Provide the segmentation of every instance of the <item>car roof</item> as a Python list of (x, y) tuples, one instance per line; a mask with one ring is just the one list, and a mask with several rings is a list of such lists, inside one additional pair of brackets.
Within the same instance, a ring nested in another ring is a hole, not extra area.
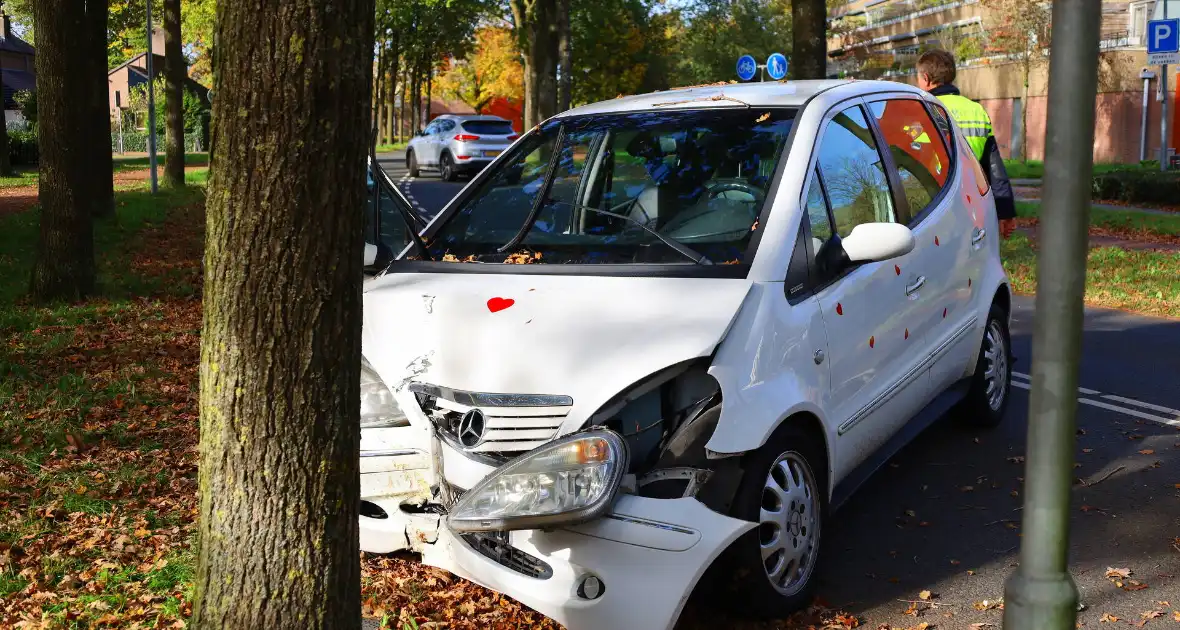
[(451, 114), (443, 114), (435, 118), (438, 119), (450, 119), (460, 121), (496, 121), (511, 122), (506, 119), (495, 115), (473, 115)]
[(834, 80), (809, 80), (805, 81), (779, 81), (748, 83), (721, 83), (681, 88), (613, 99), (583, 106), (561, 113), (559, 117), (590, 114), (646, 111), (655, 108), (690, 109), (747, 105), (753, 107), (799, 107), (818, 94), (829, 91), (838, 92), (844, 97), (883, 92), (926, 94), (917, 88), (903, 83), (883, 81)]

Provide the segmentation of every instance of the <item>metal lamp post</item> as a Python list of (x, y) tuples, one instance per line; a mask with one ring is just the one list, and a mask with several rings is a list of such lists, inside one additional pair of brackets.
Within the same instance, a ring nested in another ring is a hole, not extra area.
[(1085, 272), (1092, 172), (1101, 0), (1059, 0), (1053, 3), (1048, 108), (1052, 114), (1047, 121), (1044, 199), (1042, 204), (1031, 387), (1020, 566), (1005, 584), (1004, 629), (1009, 630), (1072, 630), (1076, 624), (1078, 590), (1068, 571), (1069, 512), (1074, 455)]

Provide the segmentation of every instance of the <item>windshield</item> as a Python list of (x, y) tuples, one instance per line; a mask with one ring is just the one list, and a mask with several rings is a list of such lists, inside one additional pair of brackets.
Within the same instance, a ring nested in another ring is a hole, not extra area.
[(484, 120), (470, 120), (461, 123), (463, 130), (476, 134), (499, 135), (510, 135), (515, 134), (510, 121)]
[(793, 109), (727, 109), (637, 112), (588, 116), (552, 121), (520, 142), (475, 189), (448, 212), (428, 243), (432, 259), (453, 262), (557, 264), (732, 264), (748, 262), (750, 243), (796, 113)]

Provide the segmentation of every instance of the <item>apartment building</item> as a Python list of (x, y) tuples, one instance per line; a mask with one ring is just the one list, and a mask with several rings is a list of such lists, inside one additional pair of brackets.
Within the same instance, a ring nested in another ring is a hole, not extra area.
[[(828, 76), (914, 81), (914, 69), (918, 56), (927, 49), (942, 48), (954, 52), (960, 64), (958, 83), (966, 95), (979, 101), (991, 112), (1001, 150), (1007, 155), (1024, 153), (1030, 159), (1042, 159), (1047, 83), (1047, 64), (1035, 64), (1029, 78), (1028, 103), (1024, 103), (1023, 68), (1008, 51), (997, 47), (995, 35), (1004, 28), (1003, 16), (997, 15), (994, 0), (853, 0), (829, 10)], [(1144, 69), (1159, 73), (1159, 69), (1146, 67), (1146, 24), (1164, 8), (1155, 0), (1108, 0), (1102, 3), (1102, 56), (1095, 160), (1102, 162), (1135, 162), (1144, 153), (1148, 159), (1158, 158), (1160, 104), (1155, 97), (1156, 81), (1148, 81), (1147, 134), (1143, 134)], [(1022, 147), (1021, 121), (1027, 107), (1027, 146)], [(1180, 0), (1169, 0), (1169, 14), (1180, 18)], [(1169, 146), (1180, 146), (1179, 128)], [(1168, 87), (1174, 91), (1176, 76)], [(1180, 128), (1179, 116), (1172, 127)]]

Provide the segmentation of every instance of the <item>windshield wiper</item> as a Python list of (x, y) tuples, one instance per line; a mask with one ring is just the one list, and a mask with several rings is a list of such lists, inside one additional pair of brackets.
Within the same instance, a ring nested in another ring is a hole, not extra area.
[(557, 166), (559, 162), (565, 135), (565, 127), (563, 123), (559, 128), (554, 147), (554, 151), (547, 165), (542, 187), (533, 203), (530, 212), (520, 230), (508, 243), (497, 249), (497, 253), (507, 253), (519, 246), (531, 230), (538, 218), (541, 210), (548, 200), (548, 195), (552, 185)]
[(571, 202), (559, 201), (555, 203), (566, 204), (582, 210), (586, 210), (597, 214), (604, 215), (629, 221), (652, 235), (671, 248), (697, 264), (712, 265), (712, 261), (705, 256), (676, 240), (661, 234), (640, 221), (629, 216)]

